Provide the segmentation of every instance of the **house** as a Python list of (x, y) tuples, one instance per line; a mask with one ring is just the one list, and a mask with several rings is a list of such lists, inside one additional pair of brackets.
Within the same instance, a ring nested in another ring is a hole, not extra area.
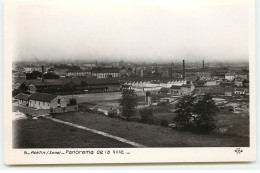
[(235, 84), (234, 85), (238, 87), (244, 86), (243, 85), (243, 81), (244, 79), (239, 77), (237, 78), (235, 78), (234, 82), (235, 80)]
[(218, 86), (217, 81), (213, 80), (201, 80), (197, 81), (198, 86), (217, 86), (217, 84)]
[(224, 95), (228, 97), (231, 97), (232, 96), (234, 91), (233, 88), (234, 87), (229, 86), (231, 87), (224, 87), (224, 93), (225, 91)]
[(195, 88), (196, 87), (192, 84), (184, 84), (182, 85), (181, 86), (181, 93), (185, 95), (188, 94), (190, 94)]
[(229, 81), (233, 81), (235, 77), (235, 74), (233, 73), (226, 73), (225, 75), (225, 79)]
[(65, 107), (67, 106), (67, 101), (63, 98), (57, 95), (54, 95), (42, 93), (34, 93), (28, 97), (28, 106), (37, 109), (52, 109), (56, 108)]
[(246, 93), (246, 89), (241, 88), (237, 88), (234, 90), (234, 94), (241, 95), (245, 95)]
[(170, 89), (169, 90), (170, 93), (176, 95), (181, 95), (182, 94), (181, 90), (181, 86), (172, 85)]
[(107, 68), (95, 67), (97, 68), (93, 68), (91, 71), (92, 76), (94, 76), (98, 78), (106, 78), (110, 77), (114, 78), (119, 77), (119, 69), (111, 67), (112, 68)]
[(30, 95), (21, 93), (14, 97), (15, 100), (18, 100), (18, 106), (28, 106), (28, 99)]
[(170, 93), (176, 95), (183, 95), (190, 94), (195, 88), (196, 87), (192, 84), (184, 84), (180, 86), (172, 85), (172, 86), (169, 90)]
[(241, 78), (247, 80), (248, 80), (248, 78), (249, 74), (245, 72), (241, 71), (238, 71), (237, 73), (236, 71), (235, 78)]

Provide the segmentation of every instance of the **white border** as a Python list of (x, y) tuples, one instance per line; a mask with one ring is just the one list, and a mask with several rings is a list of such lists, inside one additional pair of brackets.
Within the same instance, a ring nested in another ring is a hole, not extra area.
[[(11, 165), (26, 164), (66, 164), (75, 163), (79, 164), (84, 163), (84, 164), (99, 163), (151, 163), (174, 162), (241, 162), (256, 161), (256, 103), (255, 58), (255, 4), (254, 0), (250, 0), (249, 19), (249, 56), (250, 78), (250, 147), (243, 147), (243, 154), (238, 155), (234, 151), (235, 147), (207, 147), (185, 148), (124, 148), (124, 150), (132, 153), (128, 155), (53, 155), (23, 155), (24, 149), (12, 149), (12, 119), (11, 115), (12, 105), (11, 106), (12, 100), (11, 96), (12, 90), (10, 86), (12, 86), (11, 70), (12, 66), (12, 60), (9, 55), (14, 48), (15, 44), (8, 34), (8, 29), (12, 28), (7, 23), (9, 7), (5, 1), (4, 17), (5, 21), (4, 30), (4, 86), (4, 138), (4, 157), (5, 164)], [(54, 151), (64, 151), (68, 149), (54, 149)], [(92, 148), (88, 150), (96, 151), (101, 149)], [(42, 151), (47, 151), (51, 149), (38, 149)], [(114, 150), (110, 148), (105, 150)], [(78, 149), (70, 149), (74, 151)], [(77, 150), (83, 150), (82, 148)], [(27, 148), (26, 151), (30, 151)], [(37, 149), (33, 149), (35, 152)]]

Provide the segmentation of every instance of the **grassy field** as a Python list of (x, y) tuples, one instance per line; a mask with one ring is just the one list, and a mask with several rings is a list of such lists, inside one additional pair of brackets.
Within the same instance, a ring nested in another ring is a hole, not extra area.
[(125, 147), (130, 148), (132, 146), (97, 134), (69, 126), (54, 122), (50, 120), (41, 118), (35, 120), (31, 119), (25, 119), (13, 121), (14, 132), (13, 137), (13, 142), (14, 140), (13, 147), (16, 148), (95, 148), (116, 148)]
[(153, 125), (144, 124), (136, 122), (130, 122), (119, 119), (111, 118), (102, 115), (92, 114), (84, 112), (76, 112), (72, 113), (68, 113), (60, 115), (56, 115), (55, 118), (70, 122), (91, 128), (109, 133), (113, 135), (121, 137), (144, 145), (150, 147), (236, 147), (249, 146), (249, 138), (247, 137), (226, 135), (218, 135), (214, 134), (208, 135), (202, 135), (196, 134), (189, 132), (184, 132), (180, 131)]

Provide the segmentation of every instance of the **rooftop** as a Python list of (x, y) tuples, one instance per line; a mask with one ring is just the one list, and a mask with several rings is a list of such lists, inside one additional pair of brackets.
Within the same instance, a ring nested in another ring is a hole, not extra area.
[(28, 101), (28, 99), (29, 95), (27, 94), (22, 93), (18, 94), (18, 95), (14, 97), (16, 99)]
[(93, 68), (91, 71), (94, 73), (119, 73), (119, 69), (117, 68), (104, 68), (96, 67), (98, 68)]
[(27, 99), (32, 100), (34, 100), (46, 102), (50, 102), (58, 96), (56, 95), (54, 95), (42, 93), (34, 93)]

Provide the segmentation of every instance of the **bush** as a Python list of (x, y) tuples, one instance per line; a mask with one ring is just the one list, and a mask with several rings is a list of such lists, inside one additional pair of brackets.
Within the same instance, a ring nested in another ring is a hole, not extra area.
[(168, 127), (169, 124), (167, 120), (165, 119), (161, 119), (160, 121), (160, 125), (164, 127)]
[(156, 105), (159, 106), (166, 106), (167, 104), (167, 102), (160, 102)]
[(144, 109), (140, 109), (139, 111), (141, 118), (141, 122), (144, 123), (149, 123), (150, 121), (150, 124), (153, 120), (153, 113), (152, 108), (142, 108)]
[(75, 98), (71, 98), (69, 101), (69, 104), (68, 105), (72, 106), (73, 105), (77, 105), (77, 100)]
[(113, 110), (108, 111), (108, 117), (114, 118), (117, 117), (117, 110), (115, 109), (111, 109)]

